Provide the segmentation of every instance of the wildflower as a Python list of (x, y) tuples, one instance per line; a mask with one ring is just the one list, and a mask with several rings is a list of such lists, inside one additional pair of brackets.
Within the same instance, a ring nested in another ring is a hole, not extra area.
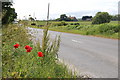
[(30, 50), (32, 50), (32, 47), (29, 47)]
[(27, 45), (25, 46), (26, 52), (31, 52), (32, 48), (33, 47), (31, 47)]
[(25, 49), (29, 49), (30, 47), (31, 46), (27, 45), (26, 44)]
[(19, 44), (15, 44), (14, 47), (14, 48), (18, 48), (20, 45)]
[(31, 49), (26, 49), (26, 52), (31, 52)]
[(41, 57), (43, 57), (43, 53), (42, 52), (38, 52), (38, 56)]

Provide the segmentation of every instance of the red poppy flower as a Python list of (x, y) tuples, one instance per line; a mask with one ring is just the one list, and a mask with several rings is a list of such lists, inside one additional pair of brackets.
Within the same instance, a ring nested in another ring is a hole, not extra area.
[(33, 48), (28, 45), (25, 46), (26, 52), (31, 52), (32, 49)]
[(26, 44), (25, 49), (29, 49), (30, 47), (31, 46), (27, 45)]
[(31, 52), (31, 49), (26, 49), (26, 52)]
[(43, 57), (43, 53), (42, 52), (38, 52), (38, 56), (41, 57)]
[(14, 47), (14, 48), (18, 48), (20, 45), (19, 44), (15, 44)]
[(30, 50), (32, 50), (32, 47), (29, 47)]

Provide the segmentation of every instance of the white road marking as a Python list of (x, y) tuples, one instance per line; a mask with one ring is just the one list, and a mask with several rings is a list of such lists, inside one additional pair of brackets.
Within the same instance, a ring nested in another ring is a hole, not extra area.
[(83, 43), (83, 42), (72, 39), (73, 42), (79, 43)]

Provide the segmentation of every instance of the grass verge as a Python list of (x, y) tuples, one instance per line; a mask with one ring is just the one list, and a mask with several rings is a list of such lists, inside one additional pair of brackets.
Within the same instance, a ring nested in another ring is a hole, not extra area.
[[(16, 25), (11, 24), (9, 25), (3, 26), (2, 43), (2, 74), (3, 78), (74, 78), (76, 77), (72, 72), (68, 70), (66, 66), (62, 64), (57, 64), (56, 62), (57, 58), (54, 57), (53, 54), (47, 54), (43, 57), (38, 57), (37, 52), (42, 51), (37, 47), (39, 46), (33, 45), (32, 41), (29, 40), (30, 37), (32, 37), (27, 34), (27, 31), (23, 26), (19, 27)], [(33, 48), (31, 52), (25, 52), (27, 51), (23, 48), (27, 45), (28, 45), (32, 47)], [(17, 48), (15, 48), (12, 46), (16, 44), (17, 43), (21, 45)]]

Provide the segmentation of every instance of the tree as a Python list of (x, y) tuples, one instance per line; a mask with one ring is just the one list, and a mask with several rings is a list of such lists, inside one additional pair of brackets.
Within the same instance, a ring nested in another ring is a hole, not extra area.
[(98, 12), (93, 19), (92, 24), (96, 24), (109, 23), (111, 20), (112, 16), (108, 14), (110, 13), (106, 12)]
[(61, 16), (60, 14), (60, 19), (62, 20), (66, 20), (67, 18), (66, 14), (62, 14)]
[(120, 14), (116, 15), (112, 15), (112, 19), (110, 20), (117, 21), (118, 21)]
[(61, 16), (60, 14), (60, 21), (70, 21), (70, 18), (67, 17), (66, 14), (62, 14)]
[(11, 2), (2, 2), (2, 24), (8, 24), (14, 21), (15, 18), (17, 18), (17, 13), (16, 13), (14, 8), (11, 8), (12, 4)]
[(59, 21), (71, 21), (71, 19), (67, 16), (65, 15), (67, 14), (63, 14), (59, 16), (61, 17), (55, 20)]
[(84, 16), (83, 15), (82, 20), (85, 20), (90, 19), (91, 21), (92, 17), (93, 16)]

